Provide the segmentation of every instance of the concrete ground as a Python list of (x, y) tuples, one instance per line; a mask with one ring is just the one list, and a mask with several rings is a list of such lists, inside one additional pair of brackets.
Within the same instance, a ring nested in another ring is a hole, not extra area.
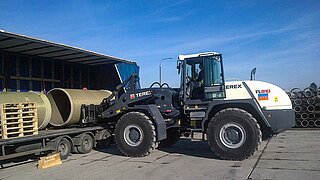
[(104, 150), (94, 151), (86, 155), (74, 154), (60, 165), (44, 170), (37, 170), (35, 161), (25, 161), (18, 163), (7, 163), (0, 171), (0, 179), (87, 179), (186, 179), (300, 179), (320, 179), (320, 129), (317, 130), (290, 130), (280, 134), (272, 139), (268, 141), (263, 142), (259, 151), (252, 157), (243, 161), (229, 161), (221, 160), (213, 155), (206, 142), (200, 141), (191, 141), (184, 139), (181, 140), (174, 146), (165, 150), (157, 150), (148, 156), (141, 158), (131, 158), (122, 156), (115, 146)]

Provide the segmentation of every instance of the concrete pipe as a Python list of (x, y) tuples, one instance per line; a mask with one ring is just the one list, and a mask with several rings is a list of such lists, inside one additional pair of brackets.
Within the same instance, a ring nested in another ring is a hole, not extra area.
[(318, 127), (320, 127), (320, 120), (316, 120), (315, 122), (315, 126)]
[(304, 96), (308, 98), (313, 97), (316, 95), (315, 90), (309, 87), (308, 87), (304, 89), (303, 94)]
[(298, 88), (293, 88), (290, 92), (291, 95), (289, 96), (294, 99), (295, 98), (301, 97), (302, 94), (300, 92), (302, 91)]
[(302, 98), (304, 94), (302, 93), (304, 92), (294, 92), (290, 93), (291, 95), (289, 96), (293, 99), (300, 98)]
[(301, 121), (297, 120), (299, 121), (296, 121), (296, 127), (299, 128), (301, 127)]
[(42, 93), (32, 92), (1, 92), (0, 95), (0, 104), (7, 103), (17, 103), (28, 102), (32, 102), (36, 103), (37, 110), (38, 128), (40, 129), (44, 129), (48, 124), (51, 118), (51, 106), (49, 101), (46, 95)]
[(297, 98), (297, 97), (296, 93), (290, 93), (290, 98), (293, 99)]
[(307, 108), (308, 110), (307, 106), (302, 106), (301, 109), (302, 112), (307, 112)]
[(296, 115), (295, 113), (296, 119), (301, 119), (301, 114), (300, 113), (296, 113)]
[(312, 105), (309, 105), (307, 108), (308, 113), (309, 112), (313, 112), (315, 109), (316, 108)]
[(315, 111), (320, 111), (320, 106), (315, 106), (314, 112)]
[(315, 127), (315, 121), (313, 120), (309, 120), (309, 126), (307, 127)]
[(309, 126), (309, 122), (307, 120), (303, 120), (302, 122), (301, 120), (301, 126), (305, 128)]
[(296, 106), (295, 108), (294, 106), (294, 111), (297, 112), (301, 112), (302, 108), (300, 106)]
[(298, 106), (302, 104), (302, 100), (300, 99), (296, 99), (293, 101), (294, 105)]
[(101, 103), (103, 99), (111, 95), (111, 91), (102, 90), (104, 91), (94, 90), (90, 90), (68, 89), (56, 88), (49, 91), (47, 95), (52, 107), (52, 117), (50, 121), (50, 125), (57, 127), (67, 126), (79, 123), (81, 112), (81, 105), (84, 104), (88, 105), (93, 104), (97, 105)]
[(316, 113), (315, 116), (316, 119), (320, 119), (320, 113)]
[(302, 119), (305, 120), (309, 118), (307, 117), (309, 117), (307, 113), (302, 113), (301, 116)]
[(313, 105), (315, 102), (315, 98), (311, 98), (307, 99), (307, 104)]
[(289, 97), (290, 99), (291, 97), (291, 93), (290, 92), (286, 92), (286, 93)]
[(309, 113), (308, 115), (309, 119), (314, 119), (315, 118), (315, 114), (313, 113)]
[(301, 101), (303, 102), (300, 104), (307, 105), (307, 99), (306, 98), (302, 98)]

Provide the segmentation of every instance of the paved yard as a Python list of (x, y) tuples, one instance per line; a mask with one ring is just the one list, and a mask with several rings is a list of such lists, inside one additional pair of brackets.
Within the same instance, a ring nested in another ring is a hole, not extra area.
[(36, 162), (26, 161), (19, 163), (12, 163), (4, 165), (4, 168), (0, 169), (0, 179), (87, 179), (186, 179), (320, 179), (320, 130), (290, 130), (262, 143), (260, 150), (252, 157), (243, 161), (229, 161), (221, 160), (214, 156), (210, 150), (206, 142), (198, 141), (191, 141), (183, 139), (173, 147), (165, 150), (157, 150), (148, 156), (141, 158), (131, 158), (122, 156), (116, 147), (98, 151), (93, 151), (89, 154), (84, 155), (74, 154), (64, 161), (62, 165), (39, 171), (36, 167)]

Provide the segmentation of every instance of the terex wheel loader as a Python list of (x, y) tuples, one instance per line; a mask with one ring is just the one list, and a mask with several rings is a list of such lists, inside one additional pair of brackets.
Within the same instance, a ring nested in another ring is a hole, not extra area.
[(139, 89), (139, 78), (135, 74), (118, 86), (111, 96), (104, 99), (100, 105), (82, 105), (82, 123), (103, 122), (109, 127), (114, 136), (116, 144), (122, 153), (128, 156), (136, 157), (148, 155), (154, 149), (158, 147), (168, 147), (176, 143), (182, 135), (189, 136), (196, 132), (203, 133), (203, 138), (207, 140), (213, 152), (222, 159), (233, 160), (242, 160), (252, 156), (259, 146), (263, 137), (270, 137), (274, 134), (287, 130), (295, 125), (295, 116), (290, 99), (282, 89), (269, 83), (258, 81), (243, 81), (225, 82), (223, 68), (222, 54), (213, 52), (186, 55), (180, 55), (177, 64), (178, 73), (182, 76), (180, 88), (170, 88), (167, 83), (162, 84), (155, 82), (149, 88)]

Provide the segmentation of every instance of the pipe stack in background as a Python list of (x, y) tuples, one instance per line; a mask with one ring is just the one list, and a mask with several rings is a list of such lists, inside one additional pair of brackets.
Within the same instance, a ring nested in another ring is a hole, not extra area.
[(287, 93), (290, 98), (292, 102), (293, 108), (295, 112), (296, 116), (296, 126), (294, 127), (301, 128), (320, 128), (320, 86), (318, 89), (317, 87), (313, 82), (310, 86), (302, 90), (298, 88), (294, 88), (289, 92)]

